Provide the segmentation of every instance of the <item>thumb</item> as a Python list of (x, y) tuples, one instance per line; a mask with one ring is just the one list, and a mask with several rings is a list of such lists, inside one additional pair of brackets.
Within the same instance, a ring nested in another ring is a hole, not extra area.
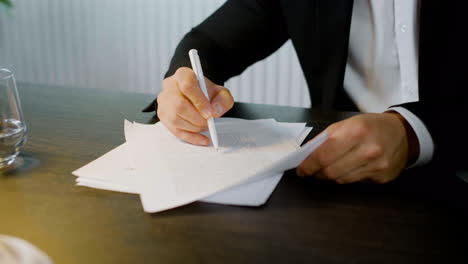
[(220, 86), (218, 86), (218, 92), (212, 97), (211, 98), (210, 102), (215, 112), (215, 113), (214, 117), (217, 118), (221, 116), (226, 112), (232, 108), (234, 104), (234, 100), (231, 94), (227, 88)]
[(207, 89), (210, 99), (210, 103), (214, 111), (214, 118), (218, 118), (226, 112), (231, 109), (234, 104), (234, 100), (229, 90), (221, 85), (217, 85), (210, 80), (205, 78)]

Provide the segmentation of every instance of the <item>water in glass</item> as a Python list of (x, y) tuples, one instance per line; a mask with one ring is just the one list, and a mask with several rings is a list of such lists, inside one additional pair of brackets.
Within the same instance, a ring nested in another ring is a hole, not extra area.
[(25, 142), (25, 126), (19, 120), (11, 119), (6, 119), (4, 120), (0, 120), (0, 167), (8, 165), (13, 162), (15, 158), (19, 153)]
[(0, 169), (14, 162), (16, 157), (22, 148), (26, 140), (26, 128), (22, 114), (22, 111), (19, 98), (15, 80), (12, 72), (4, 68), (0, 68)]

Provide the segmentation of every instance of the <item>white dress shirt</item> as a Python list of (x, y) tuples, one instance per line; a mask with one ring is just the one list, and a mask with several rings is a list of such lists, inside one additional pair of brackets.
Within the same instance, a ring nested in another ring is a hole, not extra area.
[(430, 161), (434, 151), (434, 144), (431, 136), (424, 124), (418, 117), (408, 110), (402, 107), (390, 107), (394, 105), (410, 102), (417, 102), (419, 98), (418, 75), (418, 44), (419, 22), (419, 5), (417, 0), (354, 0), (349, 45), (349, 50), (344, 82), (344, 88), (361, 111), (379, 113), (391, 109), (402, 115), (412, 127), (418, 139), (420, 147), (420, 154), (413, 166), (422, 165)]

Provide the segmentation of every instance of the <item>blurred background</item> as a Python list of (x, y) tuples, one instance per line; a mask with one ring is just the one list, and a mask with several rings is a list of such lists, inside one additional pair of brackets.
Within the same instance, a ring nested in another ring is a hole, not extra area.
[[(0, 66), (8, 68), (13, 71), (19, 82), (118, 90), (149, 94), (155, 97), (161, 88), (161, 82), (177, 44), (186, 33), (224, 3), (222, 0), (49, 0), (18, 0), (12, 1), (13, 7), (9, 9), (0, 4)], [(252, 66), (239, 76), (232, 78), (225, 84), (231, 91), (236, 101), (269, 104), (309, 107), (311, 103), (309, 99), (307, 87), (295, 53), (289, 40), (280, 50), (265, 60)]]

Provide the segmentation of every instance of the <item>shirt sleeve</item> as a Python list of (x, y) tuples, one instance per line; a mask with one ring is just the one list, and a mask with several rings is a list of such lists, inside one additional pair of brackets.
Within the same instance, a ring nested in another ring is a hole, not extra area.
[(419, 143), (420, 149), (419, 155), (414, 164), (412, 164), (408, 167), (422, 166), (430, 162), (434, 154), (434, 143), (431, 135), (423, 122), (413, 113), (407, 109), (398, 105), (397, 107), (392, 107), (388, 109), (397, 112), (404, 117), (413, 129), (415, 133)]

